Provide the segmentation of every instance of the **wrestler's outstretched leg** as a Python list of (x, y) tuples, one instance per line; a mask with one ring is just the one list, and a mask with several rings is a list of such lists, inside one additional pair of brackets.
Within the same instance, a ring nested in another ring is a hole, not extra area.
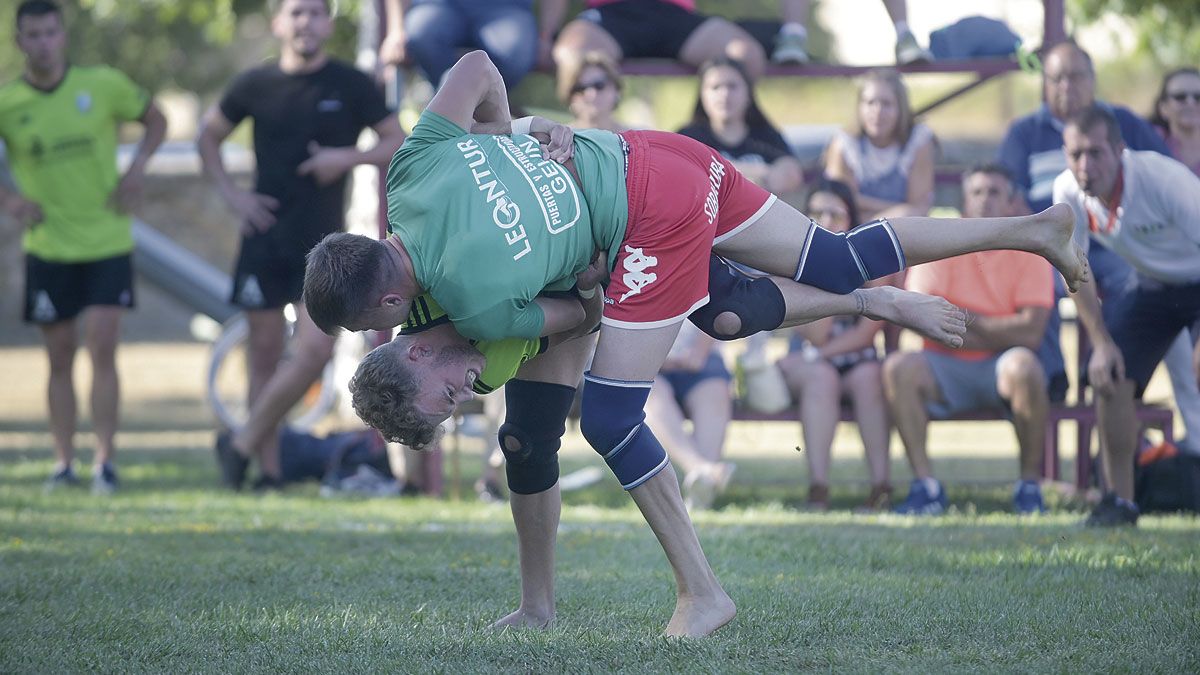
[[(1040, 213), (1026, 216), (995, 218), (947, 218), (905, 217), (889, 219), (891, 233), (902, 252), (902, 260), (911, 265), (982, 250), (1007, 249), (1027, 251), (1044, 257), (1059, 270), (1070, 289), (1074, 290), (1089, 278), (1086, 258), (1071, 238), (1074, 228), (1074, 214), (1068, 205), (1055, 205)], [(716, 252), (731, 259), (775, 275), (805, 280), (805, 265), (827, 265), (836, 270), (850, 269), (864, 261), (848, 253), (844, 256), (822, 255), (807, 256), (810, 246), (810, 221), (808, 217), (780, 200), (774, 200), (756, 220), (718, 239), (714, 246)], [(892, 273), (895, 269), (881, 269), (877, 272), (870, 270), (862, 281)], [(857, 228), (847, 236), (856, 237)]]

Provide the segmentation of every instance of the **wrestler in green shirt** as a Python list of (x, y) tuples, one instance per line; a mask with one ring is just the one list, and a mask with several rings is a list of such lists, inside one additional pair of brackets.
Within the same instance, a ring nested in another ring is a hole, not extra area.
[[(575, 163), (583, 189), (561, 165), (544, 157), (542, 149), (532, 136), (471, 134), (437, 113), (426, 111), (391, 163), (387, 177), (389, 231), (402, 236), (419, 284), (438, 301), (461, 334), (475, 340), (495, 340), (506, 337), (537, 338), (543, 332), (544, 314), (532, 300), (545, 290), (565, 291), (575, 283), (575, 275), (586, 268), (596, 250), (607, 251), (612, 261), (624, 236), (627, 218), (624, 157), (619, 136), (608, 131), (586, 130), (575, 134)], [(479, 222), (492, 223), (495, 228), (478, 228)]]

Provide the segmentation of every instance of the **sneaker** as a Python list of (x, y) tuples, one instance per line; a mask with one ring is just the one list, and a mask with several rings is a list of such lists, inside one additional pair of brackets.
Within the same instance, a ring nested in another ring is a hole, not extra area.
[(284, 482), (281, 478), (265, 475), (260, 475), (251, 485), (252, 490), (257, 493), (263, 493), (273, 491), (277, 492), (283, 490), (284, 486)]
[(928, 62), (933, 60), (932, 54), (926, 49), (920, 46), (915, 37), (910, 31), (906, 31), (905, 33), (899, 36), (895, 47), (896, 63), (899, 65), (906, 65), (915, 63)]
[(239, 492), (243, 486), (250, 461), (239, 453), (233, 445), (232, 431), (224, 430), (217, 434), (215, 446), (216, 458), (221, 475), (221, 481), (224, 486)]
[(92, 489), (92, 493), (96, 495), (109, 495), (116, 491), (118, 484), (117, 474), (114, 467), (109, 463), (103, 463), (98, 467), (93, 476)]
[(1085, 527), (1107, 527), (1136, 526), (1139, 515), (1139, 511), (1136, 505), (1118, 497), (1112, 492), (1106, 494), (1084, 522)]
[(79, 486), (80, 481), (74, 472), (72, 467), (68, 465), (52, 474), (47, 480), (44, 485), (44, 491), (49, 492), (61, 487), (74, 487)]
[(780, 33), (775, 40), (775, 44), (771, 59), (774, 63), (781, 64), (789, 63), (802, 65), (810, 62), (810, 57), (806, 50), (806, 38), (800, 35)]
[(943, 486), (939, 481), (933, 480), (929, 481), (930, 485), (926, 485), (927, 481), (920, 479), (913, 479), (910, 484), (910, 489), (907, 497), (904, 502), (897, 507), (894, 512), (898, 514), (913, 515), (938, 515), (943, 513), (949, 505)]
[(1014, 508), (1017, 513), (1024, 515), (1045, 512), (1045, 507), (1040, 487), (1037, 481), (1031, 480), (1020, 480), (1016, 485), (1013, 495)]

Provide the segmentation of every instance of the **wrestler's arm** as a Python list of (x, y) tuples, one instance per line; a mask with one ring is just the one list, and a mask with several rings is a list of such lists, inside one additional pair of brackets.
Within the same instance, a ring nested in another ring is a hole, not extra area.
[(502, 77), (485, 52), (476, 50), (466, 54), (447, 72), (442, 85), (426, 109), (436, 113), (465, 129), (471, 129), (475, 122), (509, 124), (511, 120), (507, 95)]

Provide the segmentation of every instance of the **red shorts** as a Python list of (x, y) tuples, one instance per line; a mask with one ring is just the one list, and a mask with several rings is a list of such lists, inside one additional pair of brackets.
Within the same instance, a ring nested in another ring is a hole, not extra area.
[(775, 196), (745, 178), (716, 151), (699, 142), (677, 134), (652, 131), (635, 131), (622, 134), (630, 150), (626, 180), (629, 213), (625, 239), (615, 262), (606, 294), (602, 323), (623, 328), (655, 328), (677, 323), (708, 301), (709, 259), (714, 242), (727, 238), (756, 222), (775, 200)]

